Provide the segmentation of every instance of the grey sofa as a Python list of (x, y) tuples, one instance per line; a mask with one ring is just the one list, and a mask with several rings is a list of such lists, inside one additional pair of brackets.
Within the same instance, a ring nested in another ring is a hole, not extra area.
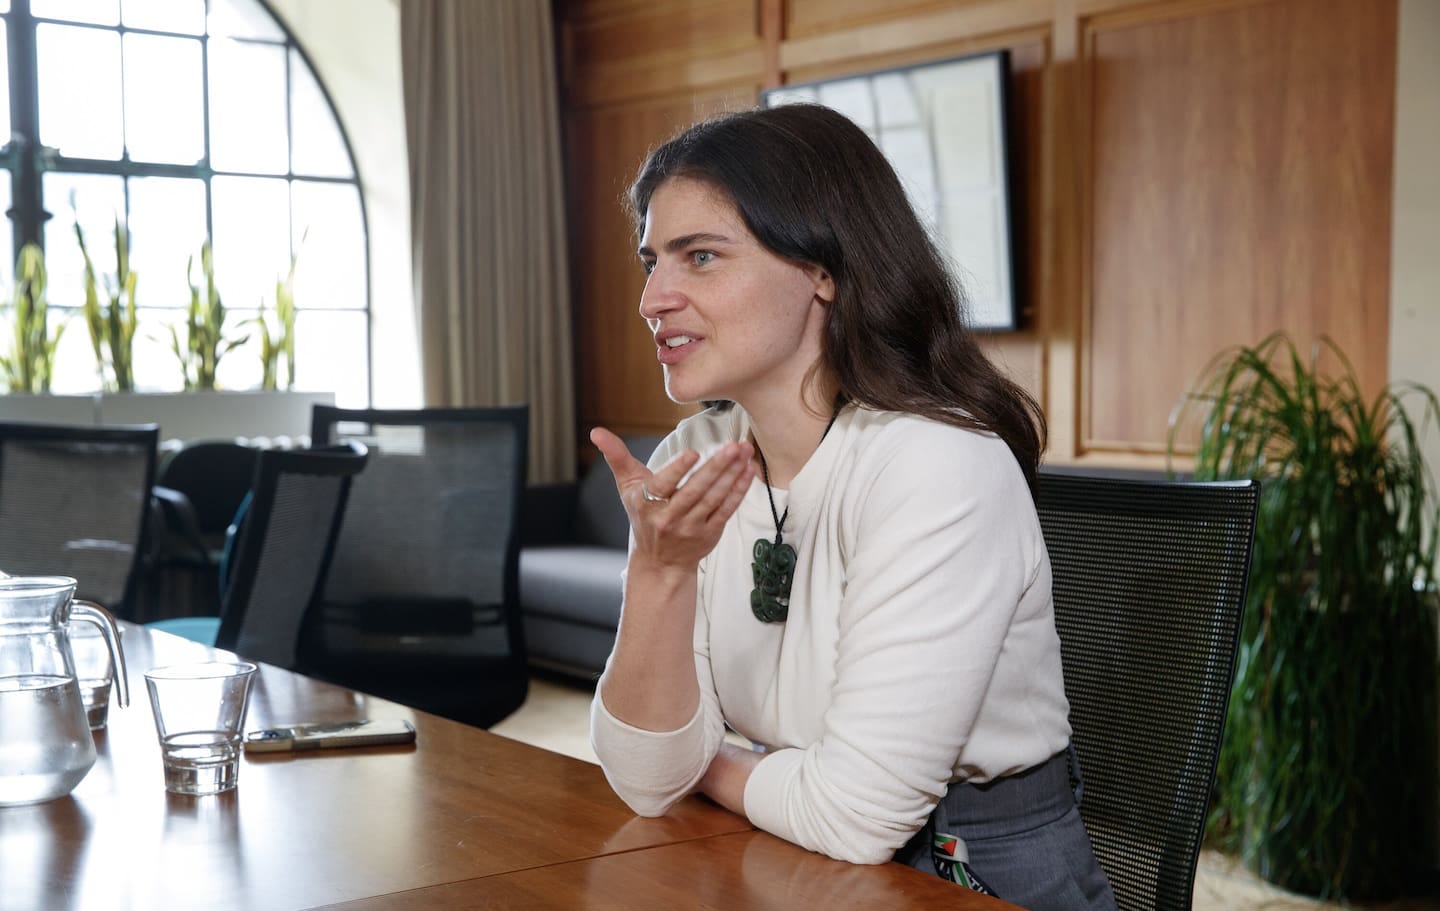
[[(576, 485), (534, 485), (527, 489), (522, 517), (519, 585), (528, 655), (534, 665), (576, 676), (593, 677), (601, 671), (614, 643), (622, 597), (621, 575), (625, 566), (630, 526), (607, 463), (598, 456)], [(647, 460), (662, 438), (651, 436), (625, 438), (629, 450), (641, 461)]]

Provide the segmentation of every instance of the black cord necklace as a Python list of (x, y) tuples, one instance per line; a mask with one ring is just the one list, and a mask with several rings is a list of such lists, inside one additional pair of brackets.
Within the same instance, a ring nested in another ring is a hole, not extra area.
[[(752, 573), (754, 584), (751, 594), (751, 611), (757, 619), (765, 623), (784, 622), (787, 618), (794, 571), (797, 560), (795, 548), (783, 542), (783, 525), (788, 517), (789, 507), (781, 515), (775, 504), (768, 474), (768, 466), (757, 440), (754, 447), (761, 463), (762, 471), (776, 532), (773, 543), (763, 537), (756, 540), (753, 547)], [(821, 437), (822, 442), (837, 419), (840, 407), (838, 401), (835, 410)]]

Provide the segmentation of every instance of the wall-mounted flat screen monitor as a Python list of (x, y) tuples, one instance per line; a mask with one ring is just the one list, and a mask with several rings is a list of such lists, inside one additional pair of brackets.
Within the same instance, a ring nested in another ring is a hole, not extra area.
[(763, 93), (762, 102), (767, 107), (796, 102), (820, 103), (844, 114), (866, 131), (894, 166), (913, 205), (951, 265), (966, 295), (968, 324), (977, 330), (1002, 331), (1018, 329), (1019, 304), (1017, 298), (1007, 128), (1009, 54), (998, 52), (810, 83), (788, 85)]

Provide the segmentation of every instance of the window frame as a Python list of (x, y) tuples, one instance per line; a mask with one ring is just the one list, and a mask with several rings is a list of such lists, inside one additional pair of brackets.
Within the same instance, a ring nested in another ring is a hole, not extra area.
[[(266, 0), (252, 0), (268, 15), (283, 39), (218, 36), (219, 40), (284, 49), (285, 53), (285, 111), (287, 159), (285, 171), (264, 173), (213, 168), (211, 161), (210, 33), (207, 24), (213, 0), (204, 0), (207, 26), (199, 35), (161, 30), (50, 19), (32, 15), (30, 0), (10, 0), (10, 9), (2, 15), (8, 54), (11, 136), (0, 147), (0, 168), (10, 172), (11, 208), (3, 214), (11, 220), (13, 245), (8, 262), (13, 264), (26, 242), (43, 246), (45, 223), (52, 217), (43, 198), (44, 175), (51, 172), (122, 177), (126, 225), (131, 219), (129, 178), (158, 177), (200, 179), (204, 184), (206, 237), (214, 238), (214, 194), (212, 182), (215, 177), (284, 179), (289, 203), (286, 215), (291, 255), (297, 251), (294, 222), (294, 182), (354, 186), (359, 204), (360, 232), (363, 247), (364, 299), (355, 306), (309, 307), (297, 301), (298, 313), (363, 313), (364, 328), (365, 408), (374, 400), (373, 315), (369, 213), (354, 147), (329, 90), (303, 46)], [(200, 43), (203, 155), (195, 164), (132, 161), (127, 146), (117, 160), (68, 157), (40, 144), (39, 78), (35, 28), (43, 23), (117, 33), (122, 47), (122, 74), (124, 37), (127, 33), (193, 39)], [(298, 65), (306, 67), (331, 115), (350, 165), (350, 177), (308, 174), (294, 171), (295, 116), (292, 104)], [(79, 311), (76, 305), (52, 301), (49, 306), (56, 311)], [(142, 310), (178, 310), (175, 306), (142, 304)]]

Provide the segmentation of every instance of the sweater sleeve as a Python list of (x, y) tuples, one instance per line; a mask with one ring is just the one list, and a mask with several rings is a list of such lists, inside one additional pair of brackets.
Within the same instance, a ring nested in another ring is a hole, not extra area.
[[(638, 816), (659, 817), (694, 789), (718, 751), (723, 737), (724, 726), (710, 668), (708, 624), (704, 608), (697, 602), (693, 642), (696, 673), (700, 699), (695, 713), (685, 725), (673, 731), (655, 732), (636, 727), (616, 718), (604, 704), (601, 685), (597, 685), (591, 708), (590, 727), (591, 743), (606, 777), (614, 791)], [(653, 471), (686, 447), (673, 433), (658, 446), (648, 463)], [(703, 586), (703, 564), (697, 571), (697, 591)]]
[(806, 747), (775, 750), (758, 764), (745, 787), (745, 811), (753, 823), (775, 835), (834, 858), (861, 863), (885, 863), (919, 829), (947, 789), (984, 700), (1007, 697), (987, 692), (1019, 602), (1038, 576), (1033, 505), (1022, 473), (1005, 445), (994, 438), (934, 424), (878, 449), (857, 469), (846, 498), (849, 515), (841, 516), (846, 551), (835, 680), (820, 739)]
[(674, 731), (654, 732), (635, 727), (615, 717), (605, 705), (598, 685), (591, 706), (591, 742), (604, 773), (614, 791), (637, 815), (651, 817), (664, 815), (677, 802), (693, 790), (718, 752), (724, 733), (723, 721), (710, 670), (704, 610), (697, 609), (695, 637), (695, 661), (700, 700), (695, 713), (685, 725)]

